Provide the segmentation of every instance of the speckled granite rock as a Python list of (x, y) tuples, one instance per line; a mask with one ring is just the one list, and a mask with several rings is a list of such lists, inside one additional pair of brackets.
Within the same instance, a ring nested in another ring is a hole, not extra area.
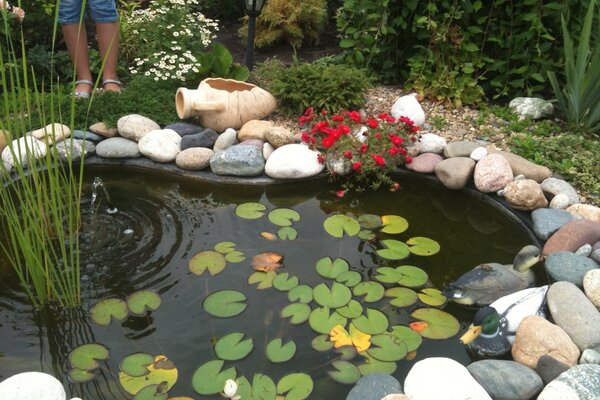
[(251, 176), (260, 175), (264, 169), (264, 160), (262, 151), (253, 146), (239, 144), (230, 147), (222, 151), (216, 152), (210, 161), (211, 171), (218, 175)]
[(515, 180), (509, 183), (504, 189), (504, 196), (509, 205), (515, 209), (529, 211), (546, 207), (548, 202), (543, 193), (539, 184), (534, 179), (523, 179), (521, 180)]
[(148, 132), (161, 129), (157, 123), (149, 118), (136, 114), (132, 114), (121, 117), (117, 122), (117, 132), (123, 137), (137, 142)]
[(475, 185), (478, 190), (485, 193), (495, 192), (503, 188), (513, 180), (513, 174), (510, 165), (506, 159), (500, 155), (496, 154), (489, 154), (478, 162), (475, 167), (474, 176)]
[(583, 364), (572, 368), (562, 374), (553, 381), (549, 383), (539, 395), (537, 400), (598, 400), (600, 397), (600, 365), (590, 364)]

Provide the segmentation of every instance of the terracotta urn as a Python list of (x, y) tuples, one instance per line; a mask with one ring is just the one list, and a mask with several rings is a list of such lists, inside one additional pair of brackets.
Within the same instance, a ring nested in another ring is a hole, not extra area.
[(226, 128), (240, 129), (247, 121), (261, 119), (276, 110), (277, 105), (274, 96), (268, 92), (252, 84), (240, 81), (218, 78), (209, 78), (202, 81), (196, 91), (185, 88), (179, 88), (176, 93), (176, 108), (179, 118), (184, 119), (196, 116), (203, 127), (212, 129), (218, 132), (223, 132)]

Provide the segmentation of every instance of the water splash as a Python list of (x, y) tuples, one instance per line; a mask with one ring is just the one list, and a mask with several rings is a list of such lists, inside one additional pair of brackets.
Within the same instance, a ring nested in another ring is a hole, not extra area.
[(109, 214), (114, 214), (118, 212), (118, 209), (112, 205), (109, 194), (101, 178), (99, 177), (95, 177), (91, 187), (92, 194), (91, 195), (91, 209), (95, 214), (96, 208), (96, 203), (98, 196), (99, 189), (102, 189), (102, 193), (104, 194), (107, 204), (106, 212)]

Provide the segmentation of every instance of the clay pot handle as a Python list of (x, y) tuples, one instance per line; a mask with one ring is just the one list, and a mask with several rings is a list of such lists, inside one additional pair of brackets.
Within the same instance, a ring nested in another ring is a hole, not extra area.
[(176, 93), (176, 109), (179, 117), (183, 119), (188, 118), (195, 115), (199, 112), (210, 111), (221, 111), (225, 109), (225, 105), (223, 102), (213, 101), (202, 101), (203, 97), (199, 96), (199, 90), (191, 90), (184, 88), (179, 88)]
[(214, 102), (206, 102), (194, 103), (192, 106), (193, 109), (197, 111), (223, 111), (225, 108), (225, 104), (222, 102), (216, 102), (212, 101)]

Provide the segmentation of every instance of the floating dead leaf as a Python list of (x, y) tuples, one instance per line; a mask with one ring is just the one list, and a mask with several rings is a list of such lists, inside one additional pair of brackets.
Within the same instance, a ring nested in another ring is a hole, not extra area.
[(261, 232), (260, 235), (262, 237), (265, 239), (272, 241), (273, 241), (277, 240), (277, 236), (274, 234), (270, 232)]
[(405, 358), (405, 360), (410, 361), (416, 358), (417, 352), (415, 351), (411, 351), (413, 352), (408, 352)]
[(253, 257), (252, 262), (252, 266), (255, 270), (264, 272), (273, 271), (279, 268), (283, 267), (283, 255), (275, 252), (263, 252)]

